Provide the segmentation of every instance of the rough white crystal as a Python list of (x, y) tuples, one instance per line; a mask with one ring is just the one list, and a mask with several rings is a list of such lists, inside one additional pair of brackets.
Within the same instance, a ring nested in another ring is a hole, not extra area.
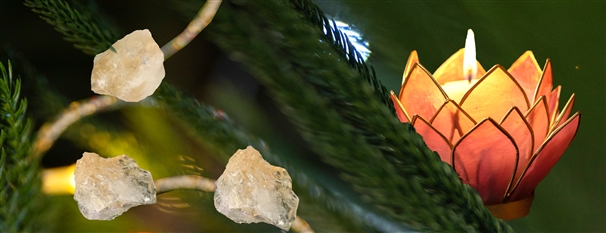
[(111, 220), (125, 212), (132, 207), (140, 205), (156, 203), (156, 190), (151, 173), (140, 168), (133, 159), (127, 156), (123, 155), (111, 158), (103, 158), (94, 153), (85, 152), (82, 158), (77, 161), (75, 171), (75, 188), (74, 199), (78, 202), (78, 206), (83, 216), (90, 220)]
[(159, 86), (165, 75), (164, 65), (163, 67), (164, 56), (160, 48), (153, 38), (149, 30), (137, 30), (127, 35), (113, 44), (113, 52), (111, 48), (106, 51), (95, 56), (91, 79), (92, 91), (98, 94), (110, 95), (129, 102), (137, 102), (151, 95)]
[(217, 188), (215, 192), (214, 199), (215, 208), (221, 213), (237, 223), (250, 223), (265, 222), (276, 226), (288, 232), (288, 230), (295, 219), (299, 200), (295, 193), (292, 190), (292, 181), (287, 171), (283, 168), (271, 165), (263, 159), (260, 153), (249, 145), (245, 150), (239, 150), (230, 158), (225, 170), (216, 182)]

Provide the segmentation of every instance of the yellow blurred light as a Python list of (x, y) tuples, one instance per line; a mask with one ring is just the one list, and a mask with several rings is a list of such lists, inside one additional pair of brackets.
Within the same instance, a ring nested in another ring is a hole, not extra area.
[(74, 174), (76, 163), (71, 165), (62, 167), (46, 169), (43, 172), (43, 178), (42, 176), (43, 184), (43, 193), (51, 195), (73, 195), (75, 190), (75, 185)]

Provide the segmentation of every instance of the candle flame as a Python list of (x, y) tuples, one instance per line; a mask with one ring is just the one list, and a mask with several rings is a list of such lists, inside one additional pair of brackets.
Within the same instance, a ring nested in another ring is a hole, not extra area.
[(467, 37), (466, 37), (464, 54), (463, 65), (463, 77), (465, 77), (471, 84), (471, 80), (476, 78), (477, 72), (476, 53), (474, 33), (470, 28), (467, 33)]

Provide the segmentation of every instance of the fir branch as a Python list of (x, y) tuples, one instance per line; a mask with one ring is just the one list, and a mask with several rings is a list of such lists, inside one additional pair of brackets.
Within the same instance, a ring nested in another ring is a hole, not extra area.
[[(296, 165), (271, 152), (267, 144), (233, 122), (225, 113), (210, 106), (204, 105), (192, 98), (185, 95), (168, 83), (164, 82), (154, 94), (167, 110), (167, 112), (183, 123), (184, 127), (193, 138), (199, 138), (201, 143), (207, 148), (211, 148), (218, 156), (222, 163), (226, 163), (231, 155), (237, 150), (251, 145), (261, 153), (268, 162), (285, 168), (293, 178), (294, 189), (305, 190), (310, 194), (297, 192), (301, 200), (302, 210), (311, 205), (318, 206), (318, 200), (324, 208), (328, 207), (339, 214), (348, 217), (344, 220), (351, 221), (354, 226), (362, 222), (376, 229), (387, 232), (394, 232), (407, 230), (403, 226), (386, 219), (361, 205), (353, 203), (337, 191), (323, 185), (313, 177), (300, 170)], [(323, 214), (333, 211), (324, 210)]]
[[(373, 96), (373, 90), (366, 80), (355, 70), (350, 68), (349, 59), (332, 56), (335, 44), (320, 41), (324, 36), (307, 18), (309, 7), (298, 7), (303, 2), (294, 0), (289, 2), (283, 1), (259, 1), (247, 2), (220, 9), (215, 19), (215, 23), (208, 28), (212, 32), (212, 39), (235, 59), (245, 64), (252, 73), (273, 92), (276, 100), (281, 103), (282, 109), (299, 127), (301, 132), (314, 149), (324, 156), (325, 160), (342, 171), (345, 178), (357, 187), (361, 195), (391, 216), (409, 224), (414, 229), (432, 231), (511, 231), (507, 225), (490, 214), (475, 191), (467, 185), (462, 184), (453, 169), (441, 161), (435, 152), (430, 151), (420, 137), (409, 124), (401, 124), (381, 101)], [(309, 6), (313, 3), (305, 1)]]
[(59, 113), (69, 102), (66, 97), (61, 94), (53, 87), (49, 83), (47, 78), (38, 72), (36, 68), (21, 53), (17, 51), (9, 44), (0, 44), (0, 60), (10, 60), (14, 62), (12, 69), (21, 74), (22, 81), (28, 84), (23, 87), (22, 91), (24, 96), (30, 100), (30, 108), (29, 112), (36, 122), (42, 122), (50, 120)]
[[(358, 71), (359, 75), (367, 81), (370, 86), (375, 90), (373, 92), (377, 99), (381, 101), (389, 110), (395, 114), (395, 109), (390, 98), (390, 94), (387, 89), (377, 77), (373, 67), (365, 62), (364, 59), (352, 44), (348, 37), (338, 29), (334, 20), (327, 18), (317, 5), (308, 0), (293, 0), (291, 2), (295, 8), (306, 16), (307, 20), (316, 26), (319, 30), (323, 32), (323, 37), (331, 43), (334, 50), (341, 56), (347, 59), (347, 61), (351, 67)], [(331, 89), (322, 89), (322, 86), (315, 85), (321, 91), (330, 93)]]
[(3, 63), (0, 62), (0, 113), (0, 142), (1, 146), (0, 159), (0, 232), (21, 232), (38, 231), (45, 228), (39, 224), (45, 202), (45, 198), (41, 192), (41, 184), (39, 160), (27, 161), (26, 157), (31, 149), (31, 121), (26, 117), (27, 101), (20, 97), (21, 81), (13, 80), (11, 63), (8, 61), (8, 73)]
[(90, 55), (95, 55), (108, 49), (119, 38), (116, 32), (104, 19), (104, 17), (99, 17), (100, 13), (96, 11), (96, 8), (90, 6), (86, 7), (79, 6), (77, 3), (73, 5), (63, 0), (26, 0), (25, 5), (31, 8), (33, 12), (39, 14), (41, 18), (51, 25), (55, 27), (56, 30), (64, 35), (64, 39), (73, 43), (75, 47)]

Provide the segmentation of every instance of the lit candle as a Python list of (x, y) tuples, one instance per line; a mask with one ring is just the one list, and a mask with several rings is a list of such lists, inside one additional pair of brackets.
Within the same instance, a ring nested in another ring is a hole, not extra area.
[(463, 62), (463, 73), (461, 74), (463, 78), (457, 78), (458, 81), (454, 81), (448, 82), (441, 86), (444, 91), (445, 91), (449, 98), (459, 103), (464, 95), (479, 79), (476, 79), (477, 73), (476, 52), (474, 35), (473, 31), (469, 28), (467, 35), (465, 43), (464, 57)]
[(451, 165), (462, 181), (476, 190), (484, 203), (495, 217), (505, 220), (520, 218), (528, 214), (534, 195), (535, 188), (560, 158), (575, 136), (580, 123), (580, 112), (572, 113), (575, 98), (573, 94), (562, 110), (558, 107), (561, 87), (553, 88), (553, 81), (551, 63), (549, 59), (542, 70), (531, 51), (526, 52), (507, 70), (498, 64), (486, 72), (476, 60), (476, 54), (473, 33), (470, 29), (467, 35), (465, 47), (452, 55), (432, 75), (421, 66), (416, 51), (411, 52), (404, 73), (405, 80), (402, 85), (399, 96), (391, 95), (398, 119), (402, 122), (412, 124), (431, 150), (437, 153), (441, 160)]

